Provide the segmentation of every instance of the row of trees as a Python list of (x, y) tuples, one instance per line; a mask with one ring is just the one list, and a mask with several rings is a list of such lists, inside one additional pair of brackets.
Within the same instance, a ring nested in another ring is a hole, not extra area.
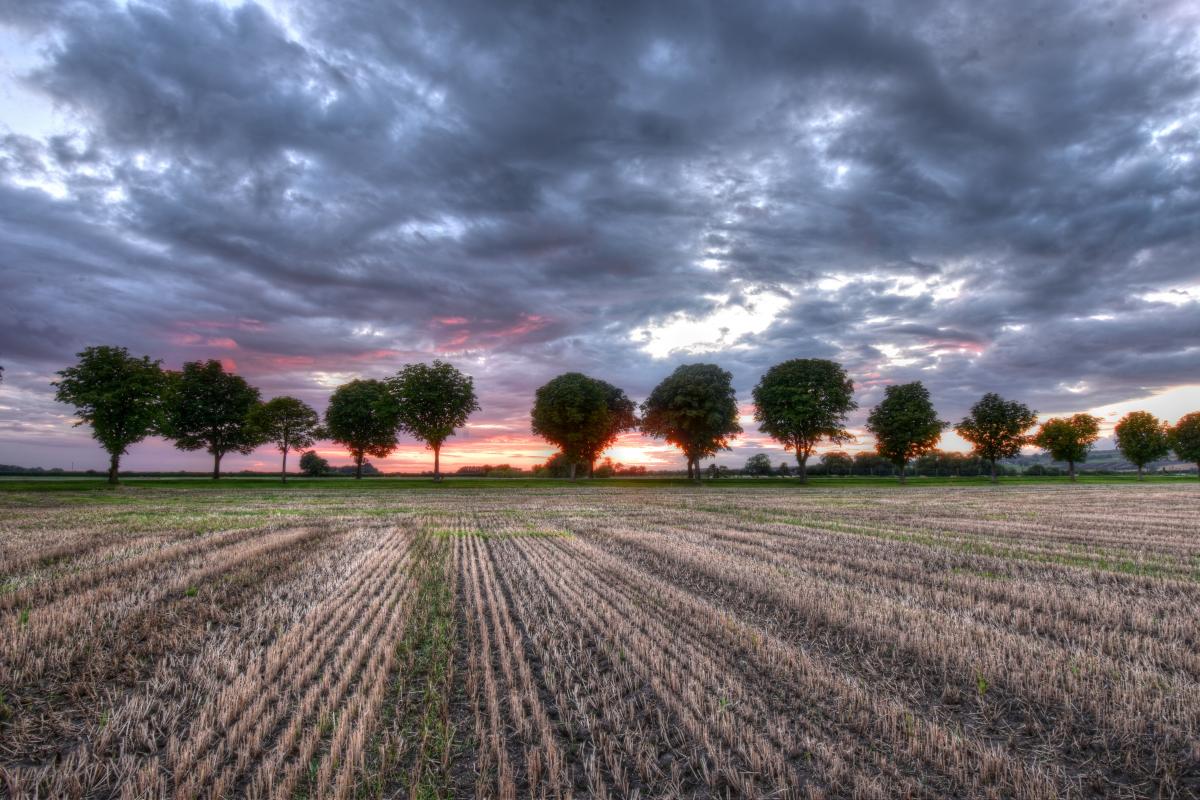
[[(405, 431), (434, 451), (434, 478), (440, 480), (441, 447), (479, 407), (471, 378), (445, 362), (409, 364), (387, 380), (357, 379), (336, 388), (323, 419), (299, 398), (283, 396), (263, 402), (259, 390), (214, 360), (185, 363), (179, 372), (163, 370), (160, 362), (130, 355), (125, 348), (98, 346), (81, 351), (78, 363), (58, 373), (56, 399), (72, 405), (110, 456), (109, 481), (116, 484), (121, 455), (148, 435), (163, 435), (184, 451), (206, 450), (213, 458), (213, 478), (219, 478), (222, 457), (272, 443), (282, 452), (282, 473), (286, 481), (287, 455), (325, 438), (346, 447), (355, 463), (355, 477), (361, 477), (366, 456), (385, 458), (398, 447), (398, 435)], [(596, 460), (625, 432), (637, 430), (678, 447), (686, 458), (688, 478), (700, 479), (700, 461), (730, 448), (731, 439), (742, 432), (731, 373), (714, 364), (683, 364), (656, 386), (639, 409), (619, 387), (577, 372), (562, 374), (537, 389), (531, 414), (532, 431), (556, 446), (569, 477), (575, 479), (578, 464), (594, 475)], [(793, 359), (771, 367), (753, 389), (754, 417), (760, 429), (794, 453), (801, 482), (807, 479), (809, 459), (821, 444), (842, 444), (854, 438), (846, 428), (847, 415), (857, 409), (853, 383), (841, 365), (825, 359)], [(1034, 435), (1037, 413), (1021, 403), (988, 392), (953, 429), (973, 446), (973, 454), (988, 463), (995, 481), (998, 461), (1015, 456), (1027, 444), (1037, 445), (1067, 465), (1071, 478), (1098, 438), (1100, 420), (1087, 414), (1047, 420)], [(868, 414), (866, 429), (874, 436), (876, 454), (894, 466), (902, 482), (908, 463), (934, 452), (948, 423), (938, 418), (925, 385), (914, 382), (886, 387), (882, 401)], [(1200, 465), (1200, 412), (1188, 414), (1173, 429), (1146, 412), (1131, 412), (1116, 426), (1117, 447), (1139, 469), (1174, 450), (1180, 458)]]
[[(685, 455), (689, 479), (700, 479), (700, 461), (728, 448), (731, 438), (741, 432), (731, 374), (714, 364), (682, 365), (653, 389), (636, 416), (635, 407), (622, 390), (603, 381), (578, 373), (562, 374), (537, 390), (532, 414), (533, 432), (557, 446), (575, 476), (574, 464), (585, 464), (591, 475), (596, 458), (624, 432), (635, 430), (677, 446)], [(820, 444), (842, 444), (854, 438), (845, 426), (849, 413), (857, 409), (853, 383), (841, 365), (825, 359), (793, 359), (771, 367), (753, 389), (754, 417), (760, 429), (795, 454), (799, 480), (807, 481), (809, 459)], [(1083, 462), (1099, 437), (1100, 419), (1087, 414), (1047, 420), (1033, 435), (1028, 432), (1037, 424), (1037, 412), (1022, 403), (987, 392), (952, 429), (972, 445), (972, 454), (988, 464), (993, 482), (999, 478), (998, 461), (1016, 456), (1025, 445), (1035, 445), (1068, 465), (1068, 475), (1076, 480), (1076, 464)], [(935, 452), (948, 423), (938, 418), (927, 389), (920, 381), (886, 387), (883, 400), (869, 412), (866, 428), (874, 437), (876, 455), (892, 465), (903, 483), (907, 464)], [(1200, 465), (1200, 412), (1185, 416), (1172, 428), (1145, 411), (1128, 413), (1115, 428), (1118, 447), (1143, 477), (1144, 466), (1174, 450), (1180, 458)], [(765, 455), (749, 469), (770, 472), (770, 463)]]
[(161, 362), (130, 355), (124, 347), (96, 346), (81, 351), (77, 364), (59, 372), (55, 398), (74, 407), (80, 423), (91, 425), (93, 436), (110, 455), (109, 483), (117, 483), (120, 460), (131, 446), (151, 435), (162, 435), (184, 451), (204, 450), (213, 457), (213, 479), (219, 478), (221, 459), (231, 453), (247, 454), (263, 444), (274, 444), (282, 453), (281, 476), (286, 480), (288, 453), (311, 447), (316, 440), (328, 439), (347, 448), (355, 461), (355, 476), (361, 478), (365, 456), (387, 457), (398, 445), (398, 436), (403, 430), (426, 444), (434, 452), (435, 478), (440, 480), (440, 452), (443, 445), (478, 407), (472, 380), (447, 363), (409, 364), (388, 380), (354, 380), (335, 389), (322, 422), (316, 411), (297, 397), (282, 396), (263, 402), (259, 391), (240, 376), (226, 372), (219, 360), (188, 362), (178, 372), (161, 369)]
[[(852, 454), (844, 451), (836, 450), (823, 453), (816, 464), (809, 467), (809, 473), (833, 476), (882, 476), (897, 475), (894, 465), (874, 451), (862, 451)], [(990, 473), (990, 465), (975, 454), (936, 450), (924, 454), (912, 461), (906, 471), (910, 474), (929, 476), (952, 476), (971, 477)], [(791, 477), (796, 471), (785, 460), (773, 467), (769, 455), (761, 452), (750, 456), (740, 471), (728, 471), (727, 474), (739, 474), (754, 477)], [(1060, 474), (1057, 469), (1036, 465), (1025, 474)], [(1001, 475), (1020, 474), (1020, 470), (1000, 464), (997, 468)], [(705, 475), (713, 475), (710, 466)]]

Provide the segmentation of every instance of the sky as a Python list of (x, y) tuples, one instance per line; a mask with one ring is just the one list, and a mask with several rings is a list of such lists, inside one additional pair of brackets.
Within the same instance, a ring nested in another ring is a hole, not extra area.
[[(122, 345), (176, 369), (185, 361), (217, 357), (271, 397), (290, 393), (323, 410), (331, 389), (350, 378), (389, 376), (406, 363), (444, 358), (474, 377), (482, 409), (444, 449), (443, 465), (540, 462), (553, 450), (528, 431), (533, 390), (562, 371), (581, 371), (620, 386), (637, 402), (680, 363), (712, 362), (732, 371), (747, 433), (719, 461), (736, 467), (755, 451), (785, 457), (752, 423), (751, 388), (770, 365), (794, 357), (831, 358), (843, 363), (857, 386), (856, 432), (888, 383), (925, 381), (942, 418), (956, 422), (985, 391), (1020, 400), (1046, 415), (1095, 410), (1110, 424), (1129, 408), (1147, 408), (1171, 421), (1200, 407), (1200, 9), (1195, 2), (951, 2), (793, 3), (254, 0), (23, 0), (0, 8), (0, 463), (103, 469), (105, 456), (54, 397), (50, 382), (88, 344)], [(153, 440), (134, 446), (124, 463), (129, 469), (205, 468), (208, 457)], [(610, 454), (617, 460), (659, 468), (684, 464), (670, 447), (631, 433)], [(425, 468), (430, 454), (408, 439), (383, 469)], [(229, 469), (275, 465), (276, 452), (226, 458)], [(337, 463), (346, 455), (328, 443), (318, 449)]]

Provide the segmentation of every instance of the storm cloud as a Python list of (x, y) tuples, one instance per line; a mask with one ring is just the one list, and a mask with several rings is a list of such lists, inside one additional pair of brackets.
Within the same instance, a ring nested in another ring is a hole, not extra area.
[[(0, 357), (0, 462), (64, 466), (63, 453), (91, 453), (47, 383), (84, 345), (121, 344), (177, 367), (185, 359), (220, 357), (270, 394), (293, 393), (322, 408), (332, 386), (351, 377), (388, 375), (405, 362), (443, 356), (475, 376), (484, 409), (467, 435), (491, 461), (528, 456), (528, 408), (534, 387), (558, 372), (576, 368), (618, 384), (639, 400), (678, 363), (712, 360), (733, 371), (741, 400), (770, 363), (798, 356), (830, 357), (848, 365), (865, 411), (889, 381), (925, 380), (945, 418), (954, 420), (983, 392), (996, 390), (1049, 412), (1084, 410), (1200, 382), (1200, 14), (1192, 2), (1069, 3), (1059, 2), (735, 3), (387, 2), (383, 0), (39, 2), (0, 4), (0, 37), (12, 55), (0, 64)], [(185, 460), (163, 449), (154, 467)]]

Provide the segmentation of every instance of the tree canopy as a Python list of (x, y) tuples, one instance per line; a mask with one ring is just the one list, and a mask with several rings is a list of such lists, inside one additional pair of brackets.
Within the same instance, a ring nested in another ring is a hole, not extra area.
[(1179, 459), (1187, 462), (1196, 463), (1200, 475), (1200, 412), (1193, 412), (1183, 416), (1170, 431), (1170, 445)]
[(120, 459), (130, 447), (161, 428), (164, 418), (163, 395), (166, 379), (158, 361), (151, 361), (147, 356), (133, 357), (124, 347), (97, 346), (86, 348), (78, 354), (78, 363), (57, 373), (61, 379), (53, 384), (56, 388), (56, 400), (74, 406), (79, 420), (76, 425), (89, 424), (92, 429), (92, 435), (110, 455), (108, 478), (110, 484), (117, 484)]
[(532, 432), (558, 447), (571, 466), (571, 477), (574, 478), (574, 465), (581, 463), (588, 465), (590, 475), (600, 454), (614, 443), (619, 435), (636, 427), (635, 406), (622, 390), (606, 382), (575, 372), (558, 376), (537, 389), (531, 415)]
[(901, 483), (905, 481), (904, 470), (908, 461), (936, 448), (942, 432), (949, 424), (938, 418), (931, 402), (928, 390), (920, 381), (886, 387), (884, 399), (870, 413), (865, 427), (876, 439), (876, 452), (897, 467)]
[(397, 447), (397, 429), (399, 421), (396, 403), (386, 383), (376, 379), (356, 379), (338, 387), (331, 396), (325, 416), (327, 434), (331, 440), (346, 447), (354, 460), (356, 480), (362, 477), (363, 462), (366, 455), (382, 458), (387, 457)]
[(302, 450), (311, 446), (321, 433), (319, 416), (316, 411), (298, 398), (287, 396), (280, 396), (259, 405), (251, 412), (251, 423), (257, 430), (262, 441), (275, 444), (282, 454), (281, 479), (286, 482), (288, 453), (292, 450)]
[(440, 480), (440, 451), (444, 441), (455, 433), (457, 429), (465, 424), (471, 413), (480, 409), (471, 378), (449, 364), (436, 359), (432, 364), (417, 363), (406, 366), (388, 382), (398, 406), (400, 427), (428, 446), (434, 453), (434, 480)]
[(854, 465), (854, 460), (849, 453), (842, 451), (830, 451), (821, 455), (820, 460), (827, 474), (833, 474), (837, 472), (849, 473)]
[(1085, 462), (1092, 447), (1099, 437), (1099, 428), (1101, 420), (1097, 417), (1081, 412), (1068, 418), (1052, 418), (1046, 421), (1032, 438), (1032, 443), (1050, 454), (1053, 460), (1068, 463), (1068, 473), (1072, 481), (1076, 480), (1075, 464)]
[(764, 453), (757, 453), (748, 458), (743, 468), (743, 473), (750, 476), (767, 476), (771, 475), (773, 470), (769, 456)]
[(818, 444), (825, 440), (839, 444), (852, 440), (854, 436), (844, 428), (847, 414), (857, 408), (853, 395), (853, 383), (839, 364), (825, 359), (794, 359), (772, 366), (753, 390), (756, 421), (760, 423), (759, 429), (795, 452), (801, 481), (807, 481), (807, 461)]
[(1169, 430), (1166, 425), (1149, 412), (1135, 411), (1124, 416), (1116, 425), (1114, 431), (1118, 448), (1124, 457), (1137, 466), (1139, 480), (1144, 478), (1144, 465), (1167, 456), (1170, 450)]
[(328, 473), (329, 469), (329, 464), (327, 460), (322, 458), (314, 449), (306, 452), (301, 456), (299, 464), (301, 471), (306, 475), (312, 477), (319, 477)]
[(662, 438), (683, 451), (688, 462), (688, 477), (700, 478), (699, 461), (728, 448), (730, 439), (741, 432), (731, 373), (713, 364), (692, 364), (678, 367), (672, 374), (658, 384), (642, 405), (642, 432), (656, 438)]
[(994, 393), (987, 393), (972, 406), (968, 415), (955, 427), (955, 431), (965, 440), (973, 445), (973, 452), (991, 465), (991, 478), (994, 483), (998, 480), (996, 466), (998, 460), (1016, 456), (1029, 440), (1025, 432), (1037, 422), (1037, 413), (1018, 401), (1009, 401)]
[(263, 441), (261, 434), (250, 422), (250, 415), (260, 401), (260, 392), (240, 376), (226, 372), (218, 360), (186, 362), (180, 373), (168, 373), (167, 432), (177, 448), (187, 451), (205, 450), (214, 457), (213, 479), (219, 478), (221, 458), (231, 452), (248, 454)]

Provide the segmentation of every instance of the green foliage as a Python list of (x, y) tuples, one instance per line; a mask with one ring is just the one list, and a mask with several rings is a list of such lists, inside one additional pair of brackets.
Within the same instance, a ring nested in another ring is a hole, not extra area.
[(315, 451), (310, 450), (301, 456), (299, 464), (301, 471), (306, 475), (310, 477), (319, 477), (328, 473), (329, 469), (329, 464), (327, 460), (323, 458)]
[(772, 474), (772, 467), (769, 456), (763, 453), (759, 453), (750, 457), (747, 461), (743, 469), (744, 474), (751, 476), (768, 476)]
[(613, 444), (619, 435), (636, 427), (635, 407), (622, 390), (606, 382), (578, 373), (566, 373), (553, 379), (537, 390), (531, 416), (532, 432), (557, 446), (569, 465), (586, 464), (590, 467), (603, 451)]
[(904, 468), (908, 461), (936, 448), (943, 430), (949, 425), (938, 419), (928, 391), (920, 381), (886, 387), (884, 400), (870, 412), (866, 427), (876, 438), (876, 452), (898, 468), (902, 482), (904, 479)]
[(996, 462), (1001, 459), (1015, 457), (1029, 440), (1024, 433), (1036, 423), (1037, 413), (1020, 402), (1005, 400), (996, 393), (988, 393), (972, 406), (969, 414), (955, 427), (955, 431), (965, 440), (973, 444), (973, 452), (992, 465), (992, 479), (996, 480)]
[(709, 479), (717, 479), (729, 477), (729, 468), (713, 463), (707, 467), (706, 474)]
[(263, 442), (261, 434), (251, 423), (250, 416), (259, 403), (259, 391), (241, 377), (226, 372), (218, 360), (185, 363), (180, 373), (169, 373), (167, 410), (167, 434), (179, 449), (187, 451), (205, 450), (214, 456), (213, 479), (219, 477), (220, 460), (226, 454), (232, 452), (247, 454)]
[(331, 440), (348, 448), (355, 462), (355, 478), (361, 478), (363, 461), (366, 455), (385, 458), (397, 447), (396, 433), (399, 421), (396, 403), (386, 383), (372, 379), (357, 379), (338, 387), (332, 395), (325, 415), (326, 429)]
[(1137, 466), (1140, 477), (1146, 464), (1167, 456), (1170, 450), (1170, 440), (1168, 427), (1153, 415), (1144, 411), (1135, 411), (1129, 413), (1119, 421), (1114, 430), (1118, 448), (1124, 457)]
[(1071, 479), (1075, 479), (1075, 464), (1085, 462), (1092, 447), (1099, 437), (1100, 419), (1089, 414), (1081, 413), (1068, 418), (1051, 418), (1045, 422), (1031, 440), (1034, 445), (1048, 452), (1055, 461), (1066, 462)]
[(822, 454), (820, 459), (821, 463), (825, 470), (826, 474), (832, 474), (836, 473), (849, 474), (854, 466), (854, 459), (847, 453), (843, 451), (832, 451)]
[(806, 462), (817, 445), (824, 440), (840, 444), (854, 438), (844, 426), (847, 414), (857, 408), (853, 395), (853, 383), (839, 364), (825, 359), (793, 359), (774, 366), (762, 378), (753, 391), (755, 406), (755, 420), (760, 423), (760, 429), (796, 453), (801, 481), (807, 478)]
[(262, 441), (274, 443), (283, 455), (281, 471), (281, 477), (286, 481), (286, 464), (289, 451), (310, 447), (323, 432), (320, 428), (317, 412), (298, 398), (281, 396), (256, 406), (250, 416), (250, 424), (256, 429)]
[(1170, 446), (1180, 460), (1196, 464), (1200, 470), (1200, 412), (1192, 412), (1182, 417), (1170, 431)]
[(400, 427), (431, 448), (435, 454), (435, 478), (440, 478), (440, 449), (444, 441), (455, 433), (456, 429), (464, 425), (472, 412), (479, 410), (472, 379), (448, 363), (436, 360), (431, 364), (413, 364), (405, 366), (388, 384), (397, 402)]
[(681, 449), (687, 458), (689, 477), (699, 477), (699, 461), (729, 447), (730, 438), (742, 432), (738, 419), (738, 412), (731, 374), (714, 364), (693, 364), (680, 366), (657, 386), (642, 405), (642, 431), (655, 438), (661, 438)]
[[(647, 468), (642, 465), (627, 466), (619, 462), (614, 463), (611, 458), (606, 457), (596, 464), (591, 476), (596, 479), (630, 476), (643, 476), (647, 474)], [(553, 478), (570, 478), (572, 463), (560, 452), (552, 455), (545, 463), (535, 466), (532, 470), (532, 475), (536, 477)], [(486, 477), (493, 477), (492, 473), (488, 472)], [(514, 473), (520, 475), (519, 470)]]
[(92, 429), (92, 435), (110, 455), (109, 483), (116, 483), (120, 456), (125, 454), (130, 446), (160, 429), (164, 420), (163, 398), (166, 379), (158, 361), (130, 356), (124, 347), (96, 346), (87, 348), (78, 354), (78, 363), (59, 372), (60, 380), (54, 383), (57, 400), (75, 407), (79, 421), (76, 425), (89, 424)]

